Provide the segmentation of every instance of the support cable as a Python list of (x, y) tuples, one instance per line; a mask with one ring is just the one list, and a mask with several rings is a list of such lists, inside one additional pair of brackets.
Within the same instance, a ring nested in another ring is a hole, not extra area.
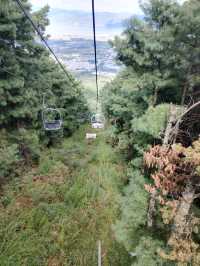
[(95, 68), (96, 82), (97, 98), (97, 104), (98, 106), (99, 98), (99, 91), (98, 76), (98, 69), (97, 54), (97, 49), (96, 34), (96, 25), (95, 10), (95, 3), (94, 1), (96, 0), (92, 0), (92, 9), (93, 25), (93, 31), (94, 47), (95, 63)]
[(41, 40), (45, 45), (53, 56), (58, 64), (65, 74), (69, 80), (73, 83), (74, 81), (58, 58), (56, 54), (55, 54), (53, 50), (49, 45), (47, 41), (42, 34), (32, 19), (30, 14), (27, 12), (22, 3), (20, 0), (14, 0), (17, 4), (18, 6), (25, 16), (29, 21), (34, 29), (41, 39)]

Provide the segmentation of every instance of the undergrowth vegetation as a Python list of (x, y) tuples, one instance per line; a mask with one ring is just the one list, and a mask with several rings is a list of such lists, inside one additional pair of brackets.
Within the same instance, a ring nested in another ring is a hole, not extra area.
[(118, 154), (114, 153), (111, 147), (106, 143), (104, 134), (99, 134), (97, 141), (93, 143), (88, 143), (85, 139), (85, 134), (87, 129), (84, 127), (72, 137), (64, 141), (61, 146), (44, 151), (41, 155), (39, 166), (35, 167), (26, 174), (4, 187), (3, 194), (1, 198), (0, 211), (0, 239), (4, 240), (0, 243), (0, 266), (13, 265), (17, 266), (26, 265), (83, 265), (92, 266), (97, 264), (97, 241), (101, 239), (103, 250), (103, 261), (104, 265), (129, 265), (130, 258), (124, 248), (116, 242), (111, 226), (119, 215), (118, 202), (120, 194), (124, 184), (125, 165)]

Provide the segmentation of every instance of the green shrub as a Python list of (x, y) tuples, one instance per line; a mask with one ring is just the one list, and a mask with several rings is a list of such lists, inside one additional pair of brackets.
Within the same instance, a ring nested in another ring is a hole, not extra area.
[(24, 162), (27, 164), (38, 163), (40, 156), (40, 149), (39, 138), (37, 132), (33, 130), (28, 130), (24, 128), (22, 128), (18, 130), (20, 131), (15, 132), (11, 132), (10, 137), (11, 141), (18, 144), (19, 154)]
[(155, 138), (160, 138), (161, 136), (160, 132), (161, 133), (165, 130), (167, 121), (168, 120), (169, 108), (170, 106), (167, 104), (162, 104), (155, 107), (151, 107), (146, 111), (144, 115), (143, 115), (139, 118), (132, 120), (132, 128), (134, 132), (142, 132), (147, 134), (150, 135)]
[(9, 145), (10, 144), (6, 143), (0, 145), (0, 178), (6, 177), (10, 175), (14, 175), (16, 173), (16, 169), (17, 165), (18, 164), (20, 159), (19, 155), (18, 146), (17, 144), (13, 144)]
[(42, 157), (40, 161), (39, 166), (38, 173), (44, 175), (45, 175), (49, 174), (53, 167), (54, 167), (55, 163), (55, 161), (51, 160), (48, 156), (46, 157)]
[(139, 171), (134, 171), (130, 169), (129, 178), (131, 178), (129, 185), (125, 188), (124, 192), (124, 196), (122, 196), (119, 202), (121, 206), (121, 218), (114, 227), (115, 232), (117, 239), (120, 243), (123, 243), (127, 250), (127, 251), (131, 252), (133, 248), (137, 246), (138, 242), (142, 235), (146, 232), (145, 228), (146, 220), (146, 216), (148, 204), (148, 196), (144, 189), (145, 180)]

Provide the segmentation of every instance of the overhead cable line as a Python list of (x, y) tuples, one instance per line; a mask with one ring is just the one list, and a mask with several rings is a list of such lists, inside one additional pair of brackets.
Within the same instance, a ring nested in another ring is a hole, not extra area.
[(29, 21), (34, 29), (37, 33), (41, 39), (42, 41), (48, 49), (55, 59), (56, 61), (59, 65), (67, 77), (72, 83), (73, 81), (73, 79), (72, 78), (66, 70), (62, 63), (60, 61), (57, 56), (54, 52), (53, 50), (49, 45), (47, 41), (42, 34), (36, 25), (33, 21), (29, 13), (27, 12), (22, 3), (20, 0), (14, 0), (17, 4), (18, 6), (24, 14), (25, 16)]
[(97, 54), (97, 49), (96, 34), (96, 25), (95, 10), (95, 5), (94, 0), (92, 0), (92, 9), (93, 25), (93, 30), (94, 46), (95, 62), (95, 68), (96, 82), (97, 98), (97, 103), (98, 105), (99, 97), (99, 92), (98, 77), (98, 69)]
[[(0, 73), (4, 72), (4, 73), (10, 74), (11, 76), (13, 76), (13, 77), (18, 77), (16, 75), (9, 71), (2, 68), (0, 69)], [(3, 71), (1, 72), (1, 71)]]

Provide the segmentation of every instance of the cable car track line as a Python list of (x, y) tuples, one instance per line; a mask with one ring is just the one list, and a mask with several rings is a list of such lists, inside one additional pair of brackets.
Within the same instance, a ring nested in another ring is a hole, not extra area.
[(95, 4), (94, 0), (92, 0), (92, 10), (93, 26), (93, 33), (94, 43), (94, 47), (95, 63), (95, 67), (96, 81), (97, 97), (97, 103), (98, 105), (99, 97), (99, 93), (98, 78), (98, 69), (97, 54), (97, 49), (96, 34), (96, 25), (95, 10)]
[(14, 0), (17, 4), (19, 8), (23, 13), (27, 19), (28, 19), (34, 29), (37, 33), (41, 39), (42, 41), (48, 49), (55, 59), (58, 64), (65, 74), (69, 80), (73, 83), (74, 81), (65, 68), (58, 58), (56, 54), (55, 54), (53, 50), (49, 45), (47, 41), (42, 34), (36, 25), (33, 21), (29, 13), (27, 12), (22, 3), (20, 0)]

